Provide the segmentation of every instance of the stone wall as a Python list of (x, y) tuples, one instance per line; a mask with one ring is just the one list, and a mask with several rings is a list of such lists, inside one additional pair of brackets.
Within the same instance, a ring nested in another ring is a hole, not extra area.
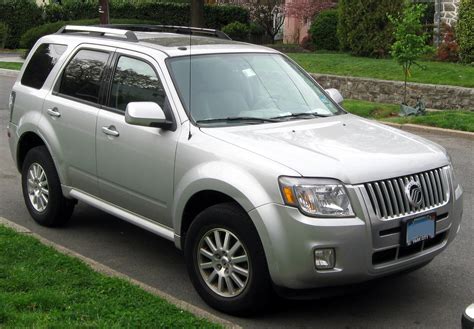
[(460, 2), (460, 0), (439, 0), (437, 1), (441, 1), (440, 7), (441, 11), (440, 16), (441, 23), (445, 23), (448, 25), (453, 26), (457, 20), (458, 16), (458, 10)]
[[(315, 79), (325, 88), (336, 88), (341, 92), (344, 98), (351, 99), (365, 100), (375, 102), (399, 104), (403, 99), (403, 94), (404, 86), (403, 82), (362, 78), (340, 76), (319, 74), (312, 74)], [(409, 105), (415, 105), (418, 96), (422, 96), (426, 104), (427, 108), (440, 109), (461, 109), (474, 111), (474, 88), (468, 88), (440, 85), (435, 85), (415, 83), (408, 83), (407, 92)]]

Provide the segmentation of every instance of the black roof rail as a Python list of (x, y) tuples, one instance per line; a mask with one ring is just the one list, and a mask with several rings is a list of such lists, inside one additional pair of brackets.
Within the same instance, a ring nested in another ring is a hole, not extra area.
[(166, 32), (182, 34), (193, 35), (199, 35), (212, 36), (217, 38), (231, 40), (231, 39), (228, 35), (221, 31), (214, 29), (181, 26), (165, 25), (157, 25), (135, 24), (106, 24), (104, 25), (98, 25), (100, 26), (113, 29), (120, 29), (137, 32)]
[(60, 29), (56, 32), (57, 34), (78, 33), (89, 33), (90, 35), (104, 37), (109, 37), (113, 38), (120, 37), (124, 37), (128, 41), (134, 42), (138, 42), (138, 38), (136, 36), (134, 32), (128, 30), (113, 28), (104, 25), (102, 26), (88, 26), (70, 25), (66, 25)]

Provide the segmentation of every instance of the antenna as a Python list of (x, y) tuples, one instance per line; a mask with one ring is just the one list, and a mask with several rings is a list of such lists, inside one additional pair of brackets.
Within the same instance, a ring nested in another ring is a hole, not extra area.
[[(190, 33), (189, 36), (189, 91), (188, 95), (189, 99), (188, 105), (189, 103), (189, 113), (188, 134), (188, 140), (190, 140), (192, 136), (191, 128), (192, 122), (192, 98), (191, 94), (192, 94), (191, 90), (192, 84), (192, 62), (191, 58), (192, 38), (192, 33)], [(190, 10), (192, 10), (192, 6), (190, 6)], [(192, 18), (192, 14), (191, 12), (191, 16)]]

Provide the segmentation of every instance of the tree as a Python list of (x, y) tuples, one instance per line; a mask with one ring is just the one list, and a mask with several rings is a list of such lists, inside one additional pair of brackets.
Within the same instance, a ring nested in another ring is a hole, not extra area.
[(246, 4), (246, 6), (249, 11), (250, 19), (255, 22), (263, 28), (267, 34), (271, 37), (272, 43), (274, 43), (275, 36), (277, 35), (284, 22), (283, 5), (282, 0), (268, 0), (264, 1), (254, 0)]
[(204, 0), (191, 0), (191, 26), (196, 27), (204, 27)]
[(433, 51), (432, 47), (427, 45), (428, 34), (423, 32), (423, 26), (421, 20), (426, 9), (426, 5), (418, 4), (410, 4), (405, 6), (402, 15), (398, 18), (388, 15), (389, 20), (391, 21), (395, 29), (393, 33), (395, 40), (391, 48), (390, 54), (402, 67), (404, 75), (404, 99), (403, 104), (406, 105), (407, 83), (408, 76), (411, 76), (411, 69), (414, 64), (422, 68), (416, 61), (423, 55)]
[(100, 24), (109, 24), (110, 19), (109, 16), (109, 1), (107, 0), (99, 0), (99, 14)]

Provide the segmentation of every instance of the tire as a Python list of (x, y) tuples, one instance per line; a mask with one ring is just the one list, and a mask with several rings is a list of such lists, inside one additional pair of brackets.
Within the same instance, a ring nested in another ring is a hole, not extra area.
[[(190, 278), (196, 290), (203, 300), (212, 307), (225, 313), (242, 316), (251, 315), (264, 309), (273, 294), (272, 286), (263, 247), (255, 227), (246, 213), (239, 207), (231, 203), (213, 205), (201, 212), (192, 223), (186, 235), (184, 249), (187, 267)], [(216, 249), (213, 254), (212, 249), (206, 239), (208, 237)], [(237, 241), (241, 242), (241, 247), (233, 249)], [(219, 237), (220, 247), (216, 236), (216, 231)], [(205, 279), (209, 279), (210, 284), (206, 283)], [(226, 236), (228, 236), (228, 242), (226, 247)], [(202, 248), (208, 252), (201, 253)]]
[(74, 209), (75, 201), (67, 199), (63, 196), (60, 181), (53, 161), (45, 145), (31, 148), (26, 155), (22, 168), (22, 187), (24, 200), (28, 210), (33, 219), (39, 224), (43, 226), (52, 227), (64, 225), (70, 218)]

